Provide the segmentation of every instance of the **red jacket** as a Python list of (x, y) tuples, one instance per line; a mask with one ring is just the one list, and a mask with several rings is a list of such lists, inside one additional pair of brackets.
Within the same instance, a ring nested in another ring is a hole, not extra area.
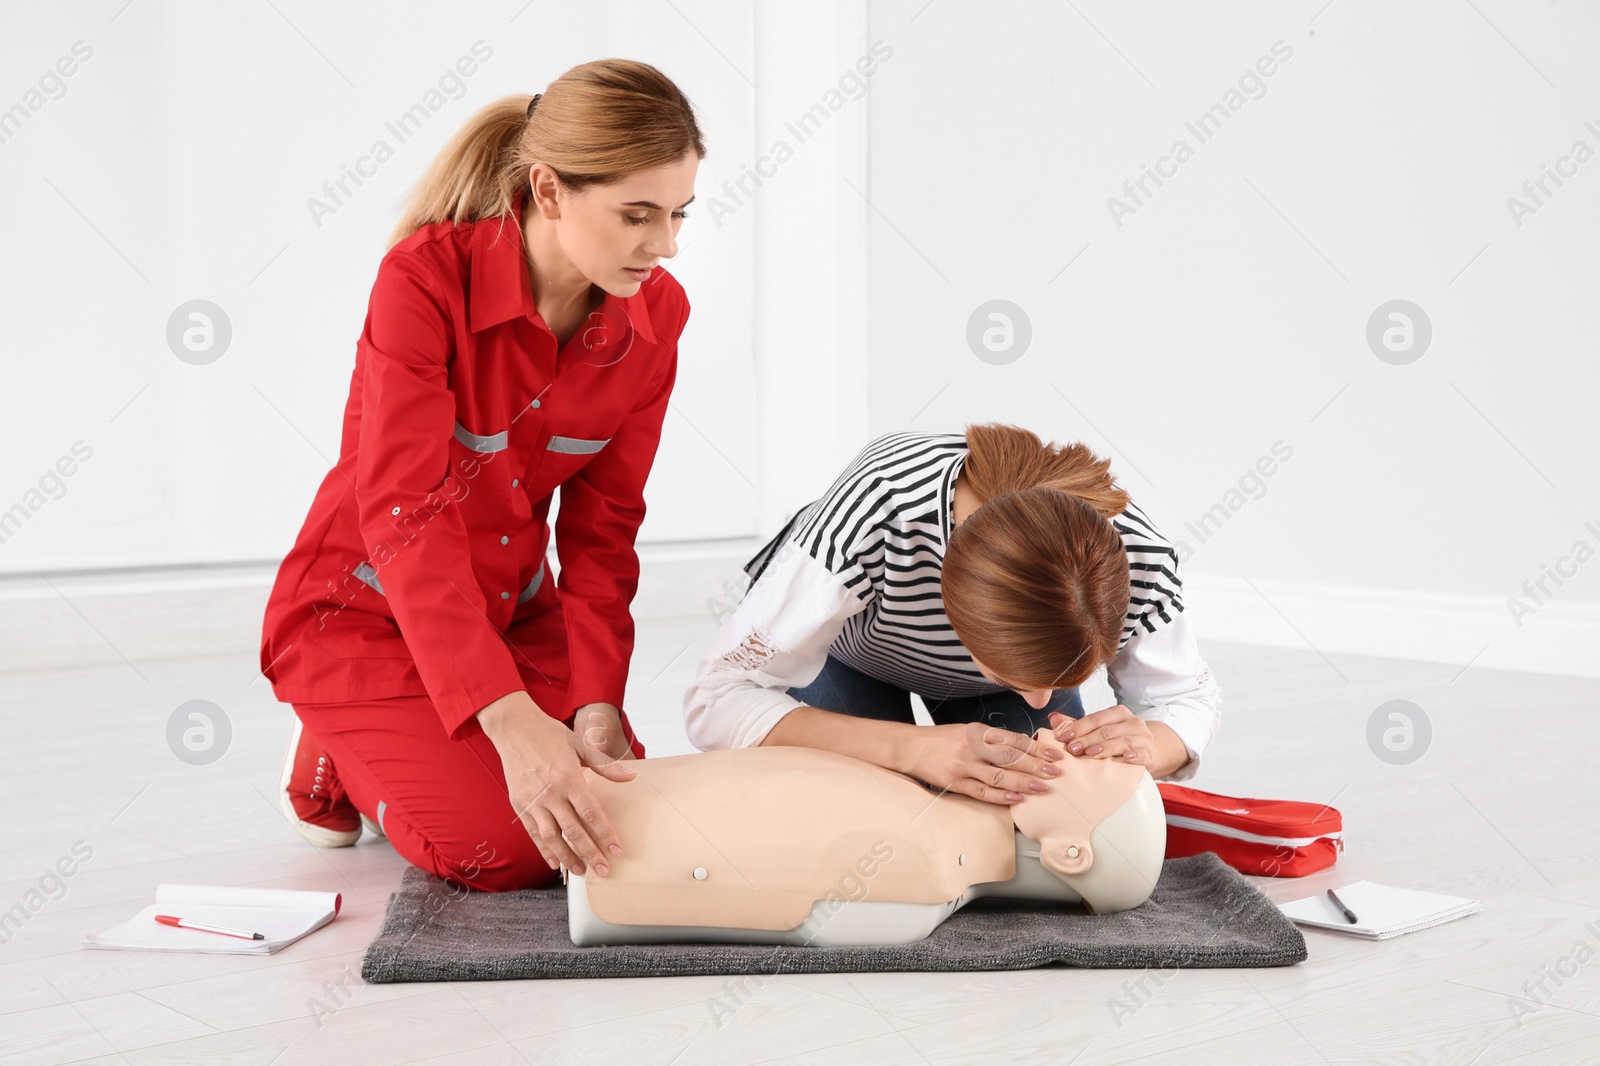
[[(295, 543), (282, 562), (265, 611), (260, 666), (282, 702), (333, 702), (407, 695), (429, 695), (453, 740), (480, 708), (538, 678), (561, 644), (547, 629), (563, 616), (570, 678), (564, 707), (542, 707), (563, 721), (584, 704), (603, 701), (621, 707), (634, 638), (630, 608), (640, 572), (633, 539), (646, 510), (642, 496), (676, 374), (677, 343), (690, 310), (681, 284), (659, 267), (632, 297), (606, 299), (562, 349), (534, 306), (519, 230), (521, 195), (511, 213), (493, 221), (429, 224), (391, 248), (380, 263), (356, 354), (338, 461), (320, 485)], [(544, 580), (552, 491), (562, 488), (554, 532), (560, 568), (558, 589)]]

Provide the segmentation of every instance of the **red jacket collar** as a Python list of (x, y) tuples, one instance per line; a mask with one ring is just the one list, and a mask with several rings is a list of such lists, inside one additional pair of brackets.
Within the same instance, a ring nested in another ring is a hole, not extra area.
[[(469, 298), (469, 326), (475, 332), (523, 315), (530, 321), (540, 321), (534, 304), (527, 262), (523, 255), (520, 225), (521, 209), (525, 194), (524, 189), (516, 194), (511, 212), (496, 219), (481, 220), (473, 224), (471, 273), (472, 283)], [(617, 326), (630, 327), (645, 341), (654, 344), (656, 340), (648, 305), (641, 290), (628, 298), (620, 298), (608, 292), (597, 311)]]

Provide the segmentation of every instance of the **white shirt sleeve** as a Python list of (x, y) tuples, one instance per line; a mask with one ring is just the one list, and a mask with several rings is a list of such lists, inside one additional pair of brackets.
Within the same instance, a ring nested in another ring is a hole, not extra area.
[(828, 650), (849, 617), (866, 608), (867, 602), (845, 586), (861, 569), (853, 565), (843, 574), (835, 574), (791, 539), (786, 540), (722, 625), (709, 651), (700, 660), (695, 679), (684, 695), (685, 726), (690, 741), (701, 751), (758, 746), (780, 719), (802, 703), (784, 690), (814, 681), (826, 663)]
[(1118, 701), (1144, 720), (1165, 722), (1183, 742), (1191, 761), (1163, 780), (1184, 781), (1197, 775), (1201, 753), (1210, 745), (1220, 725), (1220, 690), (1199, 650), (1184, 612), (1177, 612), (1170, 622), (1150, 632), (1136, 631), (1107, 668), (1107, 678)]

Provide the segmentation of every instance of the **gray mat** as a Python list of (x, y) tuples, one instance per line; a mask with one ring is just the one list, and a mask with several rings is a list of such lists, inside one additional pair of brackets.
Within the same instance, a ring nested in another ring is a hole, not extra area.
[(391, 895), (382, 929), (365, 953), (360, 976), (369, 983), (547, 978), (635, 977), (797, 972), (1023, 970), (1058, 963), (1085, 968), (1259, 967), (1293, 965), (1308, 957), (1303, 936), (1274, 904), (1210, 851), (1186, 858), (1165, 860), (1155, 892), (1140, 908), (1116, 914), (1088, 915), (1077, 905), (984, 898), (965, 904), (922, 942), (892, 948), (679, 944), (574, 946), (570, 940), (564, 886), (497, 893), (467, 892), (413, 866), (405, 869), (399, 891)]

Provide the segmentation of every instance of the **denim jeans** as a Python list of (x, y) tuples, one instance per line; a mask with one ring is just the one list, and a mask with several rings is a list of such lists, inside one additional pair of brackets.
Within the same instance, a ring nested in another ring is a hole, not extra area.
[[(863, 673), (830, 655), (817, 679), (805, 686), (788, 688), (788, 694), (808, 705), (851, 716), (915, 724), (909, 690)], [(932, 722), (939, 725), (980, 721), (1031, 736), (1038, 728), (1049, 728), (1049, 714), (1054, 711), (1077, 719), (1086, 714), (1077, 688), (1055, 690), (1044, 708), (1034, 709), (1015, 691), (1008, 689), (998, 693), (939, 698), (922, 696)]]

